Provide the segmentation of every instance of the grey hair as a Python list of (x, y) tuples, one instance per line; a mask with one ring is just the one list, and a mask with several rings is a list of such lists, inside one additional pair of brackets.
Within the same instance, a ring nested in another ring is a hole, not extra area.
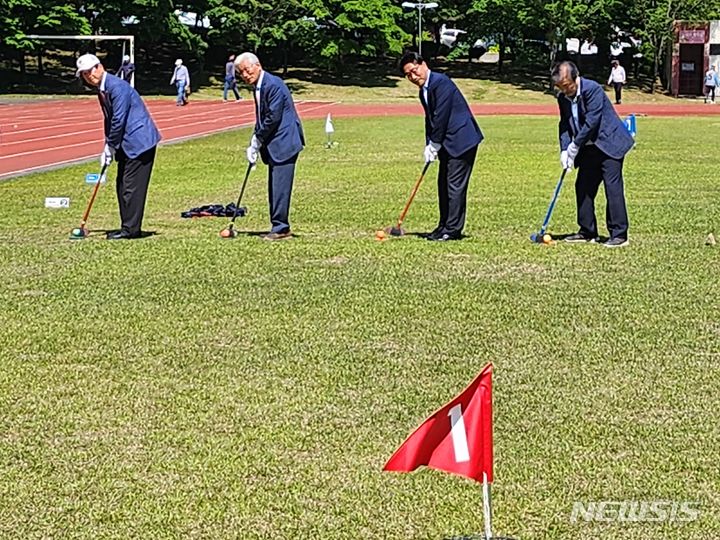
[(250, 65), (260, 64), (260, 62), (257, 56), (250, 52), (244, 52), (235, 58), (234, 62), (235, 66), (239, 66), (241, 64), (246, 62)]

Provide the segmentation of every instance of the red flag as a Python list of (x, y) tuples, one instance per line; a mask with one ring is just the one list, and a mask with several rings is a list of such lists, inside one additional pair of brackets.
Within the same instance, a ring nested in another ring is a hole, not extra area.
[(435, 413), (413, 432), (388, 461), (383, 470), (389, 471), (410, 472), (422, 465), (467, 477), (482, 482), (485, 472), (489, 483), (493, 480), (492, 401), (492, 364), (488, 364), (466, 389), (458, 396)]

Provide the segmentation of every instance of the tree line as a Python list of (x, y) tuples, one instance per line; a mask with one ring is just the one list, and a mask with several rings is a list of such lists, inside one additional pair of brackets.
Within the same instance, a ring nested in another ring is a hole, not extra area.
[[(402, 8), (400, 0), (85, 0), (0, 0), (0, 54), (23, 61), (25, 54), (39, 53), (47, 44), (27, 37), (33, 34), (132, 34), (145, 50), (169, 45), (175, 50), (202, 63), (208, 50), (249, 50), (281, 58), (284, 63), (300, 59), (307, 64), (329, 69), (340, 69), (354, 59), (396, 57), (405, 49), (416, 46), (418, 10)], [(438, 8), (423, 10), (423, 39), (438, 42), (441, 24), (464, 30), (469, 42), (481, 37), (496, 44), (500, 59), (498, 70), (502, 69), (509, 52), (516, 58), (533, 56), (528, 43), (541, 43), (548, 53), (547, 62), (551, 63), (564, 54), (566, 37), (595, 43), (601, 56), (609, 54), (610, 44), (633, 37), (641, 41), (638, 52), (655, 80), (671, 40), (673, 20), (702, 21), (720, 17), (720, 0), (438, 0)], [(197, 14), (197, 21), (209, 20), (209, 27), (199, 24), (194, 27), (181, 23), (176, 14), (177, 10)]]

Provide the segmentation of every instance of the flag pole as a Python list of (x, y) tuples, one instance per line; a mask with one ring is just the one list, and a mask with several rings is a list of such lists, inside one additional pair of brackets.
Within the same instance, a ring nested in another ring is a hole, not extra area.
[(490, 485), (487, 481), (487, 473), (483, 472), (483, 509), (485, 533), (485, 540), (490, 540), (493, 538), (492, 533), (492, 515), (491, 500)]

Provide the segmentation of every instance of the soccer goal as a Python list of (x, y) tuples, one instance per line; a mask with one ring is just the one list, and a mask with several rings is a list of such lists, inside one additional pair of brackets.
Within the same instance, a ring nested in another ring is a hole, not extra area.
[[(122, 40), (123, 46), (122, 55), (126, 54), (130, 57), (130, 62), (134, 64), (135, 61), (134, 56), (135, 45), (134, 44), (135, 36), (129, 35), (28, 35), (27, 37), (31, 39), (44, 40), (64, 40), (107, 41), (111, 40), (116, 41)], [(133, 72), (128, 82), (134, 87), (135, 74)], [(127, 46), (127, 54), (126, 52), (126, 44)]]

